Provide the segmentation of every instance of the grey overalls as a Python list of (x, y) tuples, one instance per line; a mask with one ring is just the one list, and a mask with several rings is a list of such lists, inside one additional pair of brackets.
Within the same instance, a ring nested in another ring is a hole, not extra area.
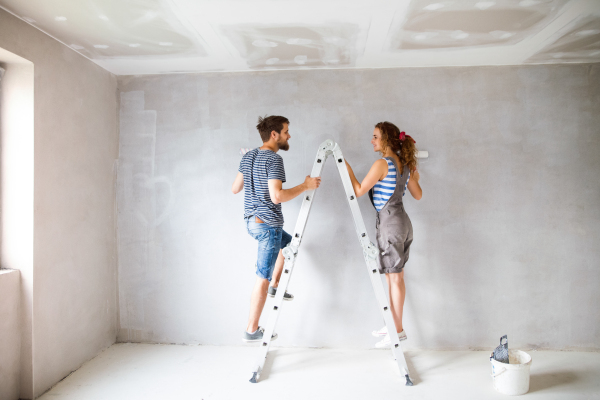
[[(396, 186), (394, 192), (388, 201), (377, 215), (376, 220), (376, 237), (377, 245), (380, 251), (379, 256), (380, 273), (400, 273), (403, 269), (409, 257), (409, 249), (413, 239), (413, 231), (411, 222), (403, 206), (403, 196), (409, 176), (409, 171), (408, 166), (403, 166), (402, 174), (396, 177)], [(389, 157), (396, 167), (396, 171), (400, 171), (394, 157)], [(373, 189), (371, 189), (368, 194), (373, 204)]]

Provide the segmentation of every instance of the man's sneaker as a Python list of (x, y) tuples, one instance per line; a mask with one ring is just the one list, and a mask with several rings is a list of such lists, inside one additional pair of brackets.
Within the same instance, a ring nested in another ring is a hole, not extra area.
[[(377, 348), (385, 348), (390, 346), (391, 345), (391, 341), (389, 335), (386, 334), (384, 338), (380, 341), (375, 344), (376, 349)], [(399, 342), (400, 341), (406, 340), (407, 338), (405, 331), (403, 330), (402, 332), (398, 333)]]
[(386, 336), (387, 334), (387, 326), (383, 326), (381, 329), (376, 331), (372, 331), (372, 335), (375, 337)]
[[(275, 297), (277, 290), (278, 289), (271, 286), (270, 286), (268, 290), (268, 293), (269, 297)], [(294, 296), (290, 294), (286, 291), (284, 294), (283, 299), (289, 301), (293, 300), (294, 298)]]
[[(257, 330), (253, 333), (250, 333), (246, 331), (244, 332), (243, 341), (246, 342), (258, 342), (262, 340), (264, 332), (264, 328), (259, 326)], [(278, 335), (274, 333), (271, 338), (271, 341), (277, 339)]]

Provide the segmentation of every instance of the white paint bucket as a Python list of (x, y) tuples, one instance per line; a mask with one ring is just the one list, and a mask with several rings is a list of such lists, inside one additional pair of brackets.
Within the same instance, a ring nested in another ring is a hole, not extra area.
[(493, 359), (493, 351), (490, 358), (492, 369), (492, 375), (494, 389), (499, 392), (508, 395), (521, 395), (527, 393), (529, 389), (530, 377), (530, 367), (532, 360), (531, 356), (527, 353), (519, 350), (509, 350), (509, 364), (499, 362)]

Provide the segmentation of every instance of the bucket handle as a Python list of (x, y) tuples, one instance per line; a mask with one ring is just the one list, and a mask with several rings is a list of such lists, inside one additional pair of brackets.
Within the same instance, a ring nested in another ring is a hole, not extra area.
[(493, 378), (495, 378), (495, 377), (500, 375), (505, 372), (506, 372), (507, 369), (504, 367), (500, 367), (503, 369), (497, 373), (494, 374), (493, 372), (489, 375)]

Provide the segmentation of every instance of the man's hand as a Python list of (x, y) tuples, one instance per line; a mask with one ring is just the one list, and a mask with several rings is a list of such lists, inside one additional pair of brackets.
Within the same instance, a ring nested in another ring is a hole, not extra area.
[(311, 178), (310, 176), (307, 176), (304, 182), (304, 184), (306, 188), (306, 190), (312, 190), (317, 189), (320, 185), (321, 181), (320, 177)]

